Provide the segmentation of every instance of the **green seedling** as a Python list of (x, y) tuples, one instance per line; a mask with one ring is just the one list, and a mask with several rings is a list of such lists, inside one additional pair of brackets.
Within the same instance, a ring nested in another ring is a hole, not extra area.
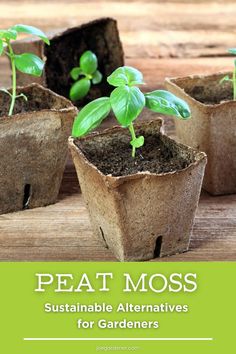
[(84, 106), (75, 119), (72, 131), (73, 137), (82, 137), (99, 126), (112, 110), (119, 124), (124, 128), (128, 128), (131, 136), (132, 157), (135, 157), (136, 149), (144, 145), (144, 136), (136, 136), (133, 122), (140, 114), (144, 107), (146, 107), (155, 112), (168, 115), (171, 115), (181, 119), (188, 119), (190, 116), (190, 111), (189, 106), (185, 102), (168, 91), (162, 90), (158, 90), (147, 93), (143, 93), (136, 85), (144, 85), (142, 73), (134, 68), (125, 66), (117, 68), (107, 79), (109, 84), (116, 87), (111, 93), (110, 97), (103, 97), (96, 99), (85, 106)]
[(102, 75), (98, 69), (98, 61), (96, 56), (93, 52), (89, 51), (84, 52), (80, 58), (79, 64), (80, 66), (72, 69), (70, 73), (71, 78), (76, 81), (71, 87), (69, 96), (72, 101), (76, 101), (81, 99), (85, 97), (88, 93), (90, 89), (91, 83), (95, 85), (100, 83), (102, 79)]
[(10, 60), (12, 73), (12, 87), (11, 92), (4, 88), (0, 89), (11, 97), (11, 102), (8, 115), (10, 116), (13, 114), (16, 98), (24, 98), (27, 102), (27, 97), (23, 93), (17, 94), (16, 91), (17, 84), (16, 81), (16, 72), (17, 70), (26, 74), (38, 77), (42, 75), (43, 70), (44, 66), (44, 61), (42, 60), (36, 55), (32, 53), (28, 53), (18, 54), (14, 53), (12, 45), (12, 41), (15, 41), (20, 33), (22, 33), (36, 36), (43, 40), (46, 44), (50, 44), (48, 39), (44, 33), (40, 30), (32, 26), (18, 24), (13, 26), (6, 30), (0, 30), (0, 56), (5, 54)]
[[(231, 79), (229, 75), (224, 76), (220, 81), (220, 84), (224, 83), (222, 82), (226, 82), (228, 81), (232, 82), (233, 90), (233, 100), (236, 100), (236, 60), (234, 60), (234, 67)], [(232, 54), (236, 55), (236, 48), (232, 48), (228, 49), (228, 52)]]

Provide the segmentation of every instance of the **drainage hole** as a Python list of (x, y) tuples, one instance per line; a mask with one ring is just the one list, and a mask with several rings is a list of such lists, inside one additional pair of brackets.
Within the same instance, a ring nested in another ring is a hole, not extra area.
[(109, 249), (108, 248), (108, 247), (104, 234), (103, 229), (100, 227), (99, 227), (101, 235), (105, 245), (105, 248)]
[(160, 257), (162, 242), (162, 236), (158, 236), (156, 240), (156, 242), (154, 252), (154, 258), (156, 258)]
[(31, 196), (31, 186), (30, 184), (26, 184), (24, 187), (23, 205), (23, 209), (27, 209), (29, 208), (29, 204)]

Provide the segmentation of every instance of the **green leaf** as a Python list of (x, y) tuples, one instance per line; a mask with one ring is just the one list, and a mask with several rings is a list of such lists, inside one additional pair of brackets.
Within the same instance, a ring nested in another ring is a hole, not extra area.
[(141, 72), (134, 68), (127, 66), (117, 68), (109, 77), (108, 75), (107, 79), (108, 83), (113, 86), (117, 87), (125, 85), (133, 86), (134, 85), (143, 84), (143, 76)]
[(0, 38), (0, 57), (2, 54), (4, 49), (3, 44), (3, 42)]
[(236, 48), (231, 48), (227, 50), (229, 51), (228, 52), (232, 54), (236, 55)]
[(176, 116), (178, 118), (185, 119), (190, 118), (191, 114), (190, 109), (187, 103), (183, 100), (177, 97), (173, 94), (167, 91), (163, 90), (157, 90), (152, 92), (145, 94), (146, 102), (146, 107), (155, 112), (157, 112), (163, 114)]
[(111, 109), (110, 101), (109, 97), (103, 97), (95, 100), (84, 106), (77, 116), (74, 122), (72, 132), (72, 136), (75, 137), (80, 137), (86, 134), (93, 129), (94, 129), (100, 125), (103, 120), (107, 117)]
[(27, 25), (19, 24), (17, 24), (10, 28), (10, 30), (14, 30), (15, 31), (18, 33), (24, 33), (34, 35), (38, 37), (43, 40), (46, 44), (50, 45), (50, 41), (49, 40), (45, 34), (44, 32), (43, 32), (39, 29), (35, 27)]
[(231, 81), (231, 82), (234, 80), (230, 79), (229, 75), (227, 75), (225, 76), (221, 79), (219, 83), (221, 84), (225, 82), (226, 81)]
[(30, 53), (22, 53), (24, 54), (16, 55), (14, 56), (16, 68), (20, 71), (27, 74), (39, 77), (40, 76), (41, 76), (44, 66), (44, 61), (34, 54)]
[(87, 78), (83, 78), (73, 84), (70, 90), (70, 99), (73, 101), (79, 100), (86, 96), (88, 94), (91, 84), (90, 80), (87, 79)]
[(130, 144), (136, 148), (139, 148), (144, 145), (144, 136), (141, 136), (137, 137), (138, 138), (132, 140), (130, 143)]
[(92, 82), (94, 84), (99, 84), (102, 80), (102, 75), (100, 71), (98, 70), (97, 69), (93, 75)]
[(17, 36), (17, 32), (13, 29), (9, 28), (11, 29), (5, 30), (0, 30), (0, 38), (5, 38), (3, 39), (12, 40), (10, 39), (16, 40)]
[(81, 68), (79, 67), (75, 67), (71, 70), (70, 75), (73, 80), (77, 80), (82, 72)]
[(97, 64), (97, 59), (96, 55), (93, 52), (89, 51), (85, 51), (80, 58), (80, 66), (83, 72), (86, 74), (90, 75), (94, 73), (97, 69), (98, 63)]
[(137, 87), (121, 86), (113, 90), (110, 97), (111, 101), (111, 105), (115, 115), (119, 123), (124, 127), (129, 126), (132, 121), (136, 119), (142, 110), (145, 105), (145, 98), (142, 92)]

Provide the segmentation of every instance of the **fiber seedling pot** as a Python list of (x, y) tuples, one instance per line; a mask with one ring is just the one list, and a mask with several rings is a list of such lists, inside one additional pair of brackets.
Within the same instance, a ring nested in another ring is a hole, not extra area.
[(18, 88), (19, 92), (23, 93), (28, 97), (28, 102), (21, 98), (16, 100), (16, 103), (13, 116), (8, 116), (9, 102), (9, 96), (4, 93), (0, 92), (0, 208), (0, 214), (30, 208), (48, 205), (56, 202), (62, 178), (68, 150), (67, 142), (77, 110), (68, 100), (37, 84), (33, 84), (23, 88)]
[(13, 46), (16, 53), (29, 52), (34, 53), (40, 57), (46, 59), (44, 72), (42, 77), (36, 79), (22, 73), (18, 72), (17, 82), (21, 85), (29, 84), (33, 81), (38, 83), (67, 98), (68, 98), (71, 85), (74, 83), (70, 76), (71, 69), (79, 65), (79, 58), (86, 50), (90, 50), (95, 53), (98, 59), (98, 68), (104, 76), (101, 83), (97, 85), (92, 85), (89, 93), (85, 99), (76, 102), (76, 106), (81, 106), (96, 98), (109, 95), (112, 89), (108, 84), (106, 79), (116, 68), (124, 65), (124, 56), (116, 21), (110, 18), (102, 18), (76, 27), (58, 31), (48, 36), (50, 40), (50, 46), (45, 45), (44, 41), (33, 38), (24, 40), (16, 41)]
[(187, 77), (166, 79), (166, 88), (179, 97), (183, 99), (189, 104), (192, 114), (192, 118), (186, 121), (175, 120), (177, 136), (180, 141), (202, 151), (206, 152), (208, 159), (205, 175), (203, 183), (203, 188), (213, 195), (236, 193), (236, 141), (235, 137), (236, 127), (236, 101), (232, 101), (232, 87), (229, 83), (219, 84), (222, 77), (230, 73), (219, 73), (211, 75), (189, 76)]
[[(129, 144), (130, 139), (129, 132), (119, 127), (108, 129), (101, 133), (95, 133), (81, 139), (70, 138), (69, 143), (83, 195), (89, 211), (94, 232), (101, 240), (107, 248), (111, 249), (117, 258), (122, 261), (134, 261), (143, 260), (170, 255), (188, 250), (190, 237), (199, 197), (206, 159), (206, 155), (174, 141), (160, 132), (162, 121), (159, 119), (136, 127), (137, 134), (145, 135), (145, 145), (134, 160), (131, 156)], [(158, 162), (164, 160), (163, 164)]]

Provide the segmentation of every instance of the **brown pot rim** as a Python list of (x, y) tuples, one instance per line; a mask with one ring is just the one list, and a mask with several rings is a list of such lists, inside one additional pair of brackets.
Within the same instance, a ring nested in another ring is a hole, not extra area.
[[(51, 30), (45, 32), (47, 36), (50, 41), (55, 39), (63, 35), (71, 33), (79, 29), (95, 24), (95, 25), (102, 21), (113, 21), (117, 24), (117, 20), (115, 18), (107, 16), (103, 16), (105, 17), (102, 17), (87, 21), (83, 21), (76, 26), (70, 27), (64, 27), (58, 28)], [(18, 43), (27, 42), (42, 43), (44, 47), (46, 45), (45, 44), (43, 40), (32, 35), (33, 36), (30, 36), (25, 38), (19, 39), (16, 42)]]
[[(75, 115), (78, 112), (77, 108), (73, 105), (71, 101), (62, 96), (47, 88), (37, 83), (31, 83), (31, 84), (24, 86), (17, 86), (17, 90), (28, 90), (34, 87), (38, 88), (38, 89), (47, 93), (47, 94), (59, 99), (66, 104), (65, 105), (65, 106), (61, 108), (57, 108), (57, 109), (53, 108), (41, 109), (37, 111), (33, 110), (20, 113), (13, 114), (10, 118), (11, 120), (14, 119), (19, 119), (23, 116), (26, 117), (30, 115), (35, 114), (35, 115), (39, 112), (56, 112), (65, 113), (75, 111)], [(9, 122), (9, 116), (3, 115), (5, 116), (0, 116), (0, 124), (5, 121), (8, 120)], [(11, 88), (8, 88), (9, 91), (11, 91)]]
[(66, 35), (75, 32), (76, 30), (85, 28), (89, 26), (98, 24), (102, 21), (113, 21), (117, 24), (117, 20), (111, 17), (102, 17), (100, 18), (94, 19), (87, 22), (82, 22), (82, 23), (72, 27), (65, 27), (57, 29), (47, 32), (47, 33), (49, 40), (53, 40), (63, 35)]
[(224, 102), (213, 104), (207, 104), (199, 101), (189, 94), (181, 87), (176, 83), (179, 79), (183, 80), (188, 79), (199, 79), (211, 77), (215, 77), (223, 75), (232, 74), (232, 72), (230, 71), (218, 71), (218, 72), (211, 74), (196, 74), (179, 77), (167, 77), (165, 78), (165, 82), (173, 86), (177, 89), (182, 91), (183, 95), (194, 102), (196, 102), (200, 105), (204, 107), (216, 108), (224, 106), (232, 106), (236, 105), (236, 101), (232, 100), (229, 100)]
[[(119, 184), (128, 180), (144, 178), (148, 178), (170, 176), (180, 174), (192, 169), (196, 166), (202, 161), (207, 159), (207, 155), (203, 152), (198, 151), (188, 146), (175, 141), (175, 140), (164, 134), (160, 133), (162, 135), (163, 135), (176, 144), (181, 147), (183, 147), (189, 151), (194, 152), (196, 160), (183, 169), (177, 171), (173, 171), (161, 173), (152, 173), (148, 171), (137, 172), (137, 173), (124, 176), (118, 176), (106, 175), (99, 170), (94, 164), (89, 161), (83, 152), (75, 143), (76, 138), (70, 136), (68, 140), (70, 148), (79, 154), (84, 161), (86, 165), (87, 165), (94, 170), (104, 179), (114, 183), (118, 182)], [(99, 135), (106, 135), (115, 133), (118, 131), (124, 131), (124, 128), (117, 126), (112, 126), (114, 127), (108, 128), (101, 132), (95, 132), (91, 133), (86, 136), (81, 138), (83, 140), (89, 140), (89, 139)], [(143, 127), (145, 123), (145, 125), (153, 124), (151, 123), (155, 120), (151, 120), (142, 124), (135, 124), (136, 128)], [(162, 124), (163, 119), (158, 117)]]

